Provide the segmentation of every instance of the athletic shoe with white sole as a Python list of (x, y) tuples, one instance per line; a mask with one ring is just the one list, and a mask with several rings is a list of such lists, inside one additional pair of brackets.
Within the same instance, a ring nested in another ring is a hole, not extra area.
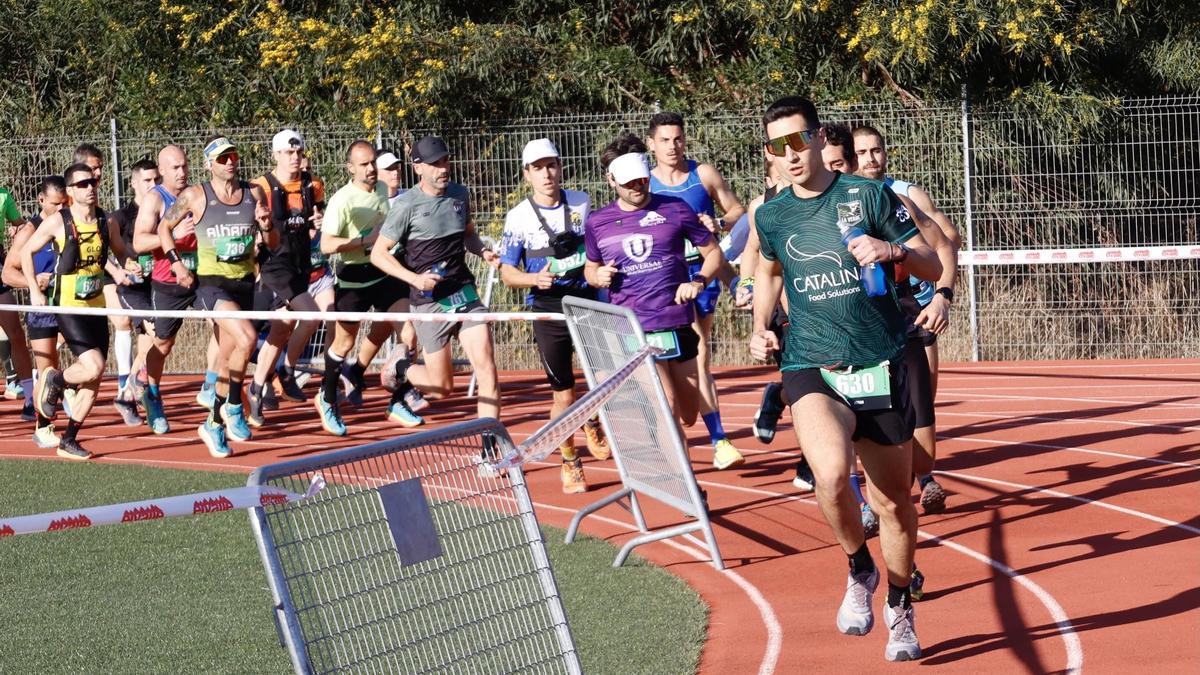
[(59, 446), (60, 440), (56, 434), (55, 429), (53, 424), (47, 424), (44, 426), (37, 428), (32, 436), (34, 442), (39, 448), (48, 449), (53, 449)]
[(210, 411), (212, 411), (216, 401), (216, 395), (215, 388), (206, 384), (202, 384), (200, 391), (196, 394), (196, 400), (198, 404)]
[(144, 421), (142, 417), (138, 413), (136, 404), (132, 399), (126, 400), (119, 397), (114, 399), (113, 403), (113, 407), (117, 410), (126, 426), (140, 426)]
[(714, 458), (713, 463), (715, 468), (722, 470), (733, 468), (743, 464), (745, 460), (743, 456), (733, 444), (728, 439), (723, 439), (714, 444)]
[(911, 606), (904, 608), (885, 606), (885, 620), (889, 627), (889, 637), (885, 652), (885, 658), (889, 661), (909, 661), (918, 659), (921, 655), (921, 650), (915, 628), (915, 611)]
[(228, 445), (226, 440), (224, 427), (217, 425), (212, 425), (206, 420), (198, 429), (199, 436), (206, 446), (211, 456), (218, 458), (229, 458), (232, 454), (232, 450)]
[(424, 423), (424, 419), (410, 410), (402, 400), (391, 403), (388, 410), (388, 419), (405, 427), (412, 428), (420, 426)]
[(142, 398), (142, 406), (146, 413), (146, 421), (151, 430), (155, 434), (160, 435), (168, 433), (170, 429), (169, 423), (165, 417), (162, 400), (160, 396), (153, 393), (148, 385), (143, 391)]
[(424, 397), (420, 391), (416, 387), (411, 387), (404, 393), (404, 403), (414, 412), (420, 412), (430, 407), (430, 403)]
[(56, 385), (51, 381), (58, 372), (57, 368), (47, 367), (36, 380), (34, 390), (33, 401), (36, 411), (47, 419), (53, 419), (57, 413), (60, 402), (63, 395), (63, 388)]
[(85, 461), (92, 458), (92, 454), (81, 446), (77, 440), (71, 439), (61, 439), (56, 450), (57, 455), (64, 458), (79, 461)]
[(765, 444), (771, 443), (775, 435), (778, 421), (785, 409), (785, 405), (782, 399), (783, 388), (780, 383), (772, 382), (765, 387), (759, 407), (755, 414), (753, 424), (753, 433), (758, 440)]
[(593, 418), (584, 423), (583, 429), (589, 454), (590, 454), (596, 459), (602, 461), (609, 459), (612, 454), (611, 446), (598, 420)]
[(220, 413), (222, 420), (224, 421), (228, 436), (232, 440), (241, 442), (250, 440), (253, 435), (247, 423), (244, 413), (244, 407), (240, 404), (234, 405), (227, 402), (221, 406)]
[(323, 427), (329, 433), (336, 436), (344, 436), (348, 433), (345, 425), (341, 418), (336, 405), (332, 405), (327, 402), (323, 395), (318, 395), (313, 400)]
[(482, 437), (482, 443), (483, 447), (477, 462), (477, 475), (482, 478), (497, 478), (502, 474), (494, 468), (492, 463), (500, 459), (501, 456), (495, 436), (489, 433), (485, 433)]
[(408, 367), (407, 356), (407, 349), (399, 346), (394, 346), (390, 351), (380, 371), (380, 384), (388, 391), (394, 391), (404, 379), (401, 374)]
[(813, 475), (812, 470), (806, 459), (802, 456), (796, 465), (795, 472), (795, 476), (792, 481), (794, 487), (802, 492), (811, 492), (815, 490), (815, 479)]
[(565, 460), (561, 466), (561, 477), (562, 487), (564, 494), (575, 494), (587, 492), (588, 488), (581, 461), (578, 457), (574, 460), (569, 462)]
[(838, 629), (844, 634), (861, 636), (869, 633), (873, 626), (872, 598), (881, 578), (877, 567), (868, 576), (848, 574), (845, 594), (838, 611), (836, 621)]
[(277, 378), (282, 392), (287, 399), (297, 402), (307, 402), (307, 397), (298, 385), (293, 371), (281, 365), (276, 370)]

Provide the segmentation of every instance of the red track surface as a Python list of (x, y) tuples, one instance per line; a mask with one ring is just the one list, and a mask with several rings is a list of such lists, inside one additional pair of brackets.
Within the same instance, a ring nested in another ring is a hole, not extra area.
[[(922, 517), (918, 561), (927, 578), (925, 600), (917, 604), (918, 628), (925, 655), (920, 664), (954, 672), (1050, 672), (1085, 666), (1095, 672), (1194, 672), (1200, 659), (1200, 364), (1192, 360), (1100, 363), (948, 364), (943, 367), (938, 403), (941, 482), (951, 494), (946, 513)], [(702, 424), (690, 430), (694, 466), (709, 500), (728, 572), (716, 572), (694, 545), (681, 540), (647, 546), (638, 552), (690, 582), (712, 607), (709, 637), (701, 668), (708, 673), (858, 671), (881, 667), (887, 632), (881, 621), (867, 638), (844, 637), (833, 625), (846, 574), (846, 562), (809, 495), (798, 495), (791, 485), (794, 440), (786, 414), (774, 443), (766, 448), (752, 438), (750, 425), (767, 369), (724, 370), (718, 377), (725, 426), (749, 460), (735, 471), (714, 472)], [(164, 388), (173, 432), (160, 438), (123, 426), (109, 406), (100, 407), (80, 435), (101, 461), (245, 471), (263, 463), (406, 433), (384, 420), (382, 391), (373, 389), (364, 408), (346, 415), (352, 438), (336, 440), (321, 432), (311, 405), (289, 404), (227, 461), (210, 459), (195, 433), (201, 410), (193, 401), (197, 383), (177, 378)], [(591, 493), (562, 496), (555, 464), (539, 464), (528, 471), (541, 520), (564, 527), (575, 510), (616, 488), (612, 462), (585, 462)], [(505, 379), (505, 423), (518, 443), (542, 423), (550, 396), (539, 373), (509, 373)], [(8, 403), (0, 456), (29, 458), (53, 456), (32, 446)], [(613, 506), (585, 521), (585, 531), (620, 543), (633, 524), (625, 511)], [(438, 404), (427, 420), (445, 424), (474, 415), (474, 402), (460, 397)], [(679, 517), (644, 500), (651, 526), (677, 522)]]

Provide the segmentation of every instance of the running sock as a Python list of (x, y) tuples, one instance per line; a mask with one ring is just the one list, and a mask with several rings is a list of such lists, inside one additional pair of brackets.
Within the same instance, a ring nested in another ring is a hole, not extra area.
[(147, 388), (152, 398), (158, 399), (161, 398), (159, 388), (159, 384), (153, 383), (148, 383)]
[(866, 504), (861, 488), (860, 482), (860, 478), (857, 472), (852, 472), (850, 476), (850, 484), (859, 505)]
[(921, 489), (924, 490), (925, 487), (934, 480), (932, 474), (926, 474), (918, 476), (918, 482)]
[(83, 424), (72, 419), (69, 419), (66, 429), (63, 434), (62, 439), (64, 441), (76, 441), (78, 431)]
[(889, 607), (903, 609), (907, 609), (911, 607), (911, 597), (909, 585), (901, 586), (892, 585), (889, 581), (888, 590), (887, 603)]
[(205, 374), (204, 385), (207, 388), (214, 388), (218, 378), (218, 372), (210, 370), (206, 370)]
[(35, 410), (36, 420), (35, 426), (35, 430), (43, 428), (47, 426), (51, 425), (51, 420), (45, 417), (39, 412)]
[(114, 347), (118, 377), (119, 389), (124, 389), (126, 383), (132, 367), (133, 347), (132, 334), (132, 330), (119, 330), (115, 332), (114, 341)]
[(365, 372), (367, 367), (356, 360), (349, 368), (349, 373), (353, 382), (357, 385), (359, 383), (364, 381)]
[(702, 416), (703, 421), (709, 433), (711, 441), (714, 445), (721, 440), (726, 440), (727, 436), (723, 428), (719, 411), (714, 411), (703, 415)]
[(25, 378), (20, 381), (20, 384), (23, 390), (24, 400), (26, 404), (32, 403), (32, 399), (34, 387), (33, 382), (33, 378)]
[(866, 576), (874, 572), (876, 568), (865, 541), (856, 552), (848, 556), (851, 573), (857, 576), (860, 575)]
[(224, 427), (224, 422), (220, 415), (219, 411), (226, 401), (227, 400), (214, 392), (215, 398), (214, 405), (208, 416), (208, 423), (210, 427)]
[(230, 377), (229, 388), (227, 396), (228, 403), (232, 406), (237, 406), (242, 404), (242, 387), (243, 383), (241, 380), (235, 381)]
[(325, 401), (331, 405), (335, 404), (337, 400), (337, 392), (340, 376), (340, 372), (344, 357), (337, 355), (331, 350), (327, 350), (325, 354), (325, 368), (322, 386), (322, 391)]

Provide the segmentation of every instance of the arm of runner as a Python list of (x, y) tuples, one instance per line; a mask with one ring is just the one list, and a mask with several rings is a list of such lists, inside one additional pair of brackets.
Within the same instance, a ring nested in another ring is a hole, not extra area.
[(928, 194), (920, 186), (912, 185), (909, 190), (911, 201), (940, 227), (942, 233), (952, 244), (956, 252), (961, 249), (962, 241), (961, 234), (949, 217), (934, 204)]
[(34, 273), (35, 269), (33, 259), (34, 253), (53, 240), (62, 232), (63, 226), (62, 215), (55, 213), (45, 219), (37, 229), (30, 235), (28, 240), (20, 250), (22, 272), (25, 278), (25, 284), (30, 294), (30, 304), (36, 306), (45, 306), (47, 302)]
[(432, 291), (437, 282), (442, 281), (442, 276), (432, 272), (416, 273), (406, 267), (392, 254), (391, 250), (398, 242), (383, 235), (379, 235), (376, 242), (370, 253), (370, 260), (373, 265), (390, 276), (400, 279), (420, 291), (425, 292)]
[(782, 268), (780, 263), (760, 256), (757, 266), (754, 281), (755, 291), (753, 299), (753, 332), (750, 342), (750, 352), (753, 358), (763, 361), (768, 360), (774, 352), (780, 349), (778, 338), (769, 328), (771, 317), (779, 300), (783, 282), (782, 277)]
[(251, 192), (255, 200), (255, 217), (261, 239), (272, 250), (278, 247), (280, 234), (271, 224), (270, 211), (265, 193), (259, 184), (251, 184)]
[(105, 264), (105, 268), (109, 275), (117, 284), (126, 286), (131, 285), (136, 281), (135, 273), (140, 269), (135, 258), (130, 258), (130, 252), (126, 249), (124, 240), (121, 236), (119, 223), (114, 216), (108, 215), (105, 225), (108, 229), (108, 241), (111, 251), (109, 257)]
[(486, 263), (494, 268), (498, 268), (500, 264), (500, 259), (496, 252), (486, 245), (482, 239), (478, 234), (473, 219), (469, 219), (466, 224), (466, 229), (464, 239), (465, 248), (470, 252), (482, 258)]
[(754, 279), (759, 262), (760, 245), (757, 229), (755, 225), (755, 216), (757, 209), (764, 203), (761, 195), (753, 200), (748, 208), (749, 214), (749, 231), (746, 244), (740, 257), (741, 262), (739, 271), (740, 279), (734, 293), (734, 308), (750, 308), (754, 292)]
[(13, 288), (27, 288), (27, 281), (24, 275), (22, 261), (23, 257), (22, 252), (25, 244), (29, 239), (35, 228), (27, 223), (16, 229), (9, 246), (13, 254), (6, 256), (0, 276), (0, 282)]
[(161, 243), (157, 233), (158, 215), (162, 206), (162, 199), (156, 190), (151, 190), (144, 196), (144, 202), (139, 209), (134, 225), (134, 234), (132, 240), (133, 247), (136, 253), (151, 253), (161, 248)]
[(706, 281), (691, 280), (679, 285), (676, 290), (675, 299), (676, 304), (681, 304), (694, 300), (722, 266), (727, 264), (721, 251), (714, 239), (710, 237), (707, 243), (697, 246), (704, 259), (698, 275), (703, 276)]
[[(190, 289), (195, 286), (195, 279), (190, 270), (187, 269), (175, 248), (175, 239), (178, 234), (175, 229), (179, 227), (194, 232), (194, 218), (192, 218), (192, 202), (195, 197), (195, 190), (200, 188), (189, 187), (182, 191), (176, 201), (160, 220), (158, 228), (159, 243), (164, 255), (171, 262), (171, 268), (180, 286)], [(191, 222), (185, 225), (185, 219)]]
[(698, 175), (713, 201), (721, 207), (723, 214), (717, 223), (717, 228), (724, 231), (731, 229), (741, 216), (745, 213), (745, 209), (737, 198), (720, 172), (714, 167), (708, 164), (702, 164), (697, 167)]
[(513, 289), (530, 288), (537, 288), (541, 290), (549, 289), (558, 275), (551, 273), (546, 267), (535, 273), (526, 272), (511, 264), (501, 263), (499, 267), (501, 280), (506, 285)]
[[(912, 199), (897, 195), (913, 217), (924, 240), (936, 253), (942, 268), (942, 273), (936, 280), (937, 288), (946, 287), (953, 290), (957, 274), (957, 247), (944, 235), (940, 226), (921, 208)], [(922, 310), (915, 320), (916, 324), (936, 334), (943, 333), (948, 326), (950, 301), (941, 294), (934, 294), (933, 298)], [(909, 265), (905, 260), (905, 269)]]
[(612, 281), (619, 272), (619, 270), (615, 265), (615, 261), (610, 261), (602, 265), (600, 263), (589, 260), (585, 263), (584, 272), (585, 279), (591, 286), (599, 288), (608, 288), (612, 285)]

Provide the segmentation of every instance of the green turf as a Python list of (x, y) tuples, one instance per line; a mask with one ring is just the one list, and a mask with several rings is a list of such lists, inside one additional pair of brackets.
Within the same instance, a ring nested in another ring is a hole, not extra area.
[[(290, 663), (276, 639), (265, 578), (245, 511), (0, 539), (0, 672), (157, 672), (255, 673), (288, 672)], [(584, 537), (565, 547), (560, 530), (544, 528), (554, 569), (585, 670), (591, 673), (694, 673), (706, 630), (707, 610), (697, 594), (678, 579), (634, 556), (621, 570), (610, 567), (616, 549), (604, 542)], [(202, 491), (245, 484), (241, 475), (171, 471), (146, 467), (0, 460), (5, 482), (0, 498), (0, 515), (9, 516)]]

